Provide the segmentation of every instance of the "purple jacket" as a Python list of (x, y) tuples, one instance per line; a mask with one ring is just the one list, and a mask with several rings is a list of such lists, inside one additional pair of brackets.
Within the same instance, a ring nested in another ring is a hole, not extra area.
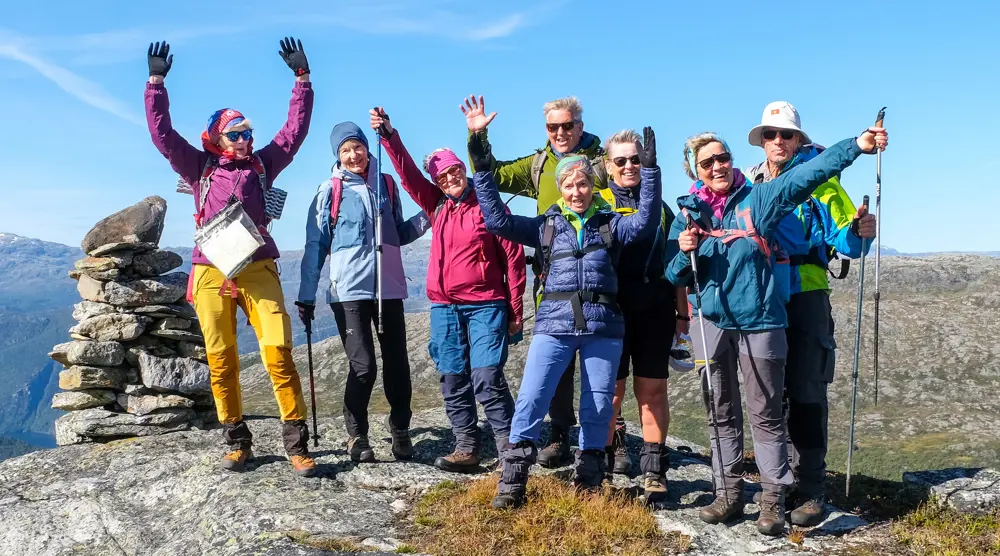
[[(200, 198), (200, 178), (209, 154), (191, 145), (173, 128), (170, 120), (168, 95), (164, 85), (147, 83), (145, 97), (147, 122), (154, 145), (170, 164), (173, 170), (192, 186), (196, 204)], [(219, 157), (218, 167), (212, 177), (212, 186), (205, 202), (204, 215), (205, 222), (225, 207), (232, 192), (243, 203), (244, 209), (258, 226), (264, 225), (265, 217), (262, 185), (249, 160), (232, 160), (226, 157)], [(295, 82), (286, 123), (269, 144), (256, 151), (264, 166), (267, 178), (272, 183), (279, 173), (289, 165), (307, 135), (313, 107), (314, 94), (310, 82)], [(273, 237), (262, 231), (265, 243), (253, 256), (254, 261), (280, 257)], [(193, 264), (211, 264), (195, 246), (192, 258)]]

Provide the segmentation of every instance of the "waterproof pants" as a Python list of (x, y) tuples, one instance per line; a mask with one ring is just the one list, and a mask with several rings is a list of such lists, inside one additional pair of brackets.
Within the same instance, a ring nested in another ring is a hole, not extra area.
[[(377, 375), (373, 329), (378, 327), (378, 308), (375, 299), (331, 304), (339, 332), (349, 363), (349, 368), (344, 397), (344, 415), (347, 432), (352, 437), (365, 435), (369, 433), (368, 407)], [(407, 353), (403, 301), (398, 300), (382, 300), (383, 333), (377, 335), (381, 347), (384, 391), (390, 407), (389, 419), (395, 429), (408, 430), (412, 414), (410, 406), (412, 392), (410, 370)]]
[(510, 438), (512, 446), (522, 441), (529, 441), (537, 444), (543, 419), (568, 362), (579, 352), (581, 375), (580, 419), (579, 450), (605, 450), (609, 424), (614, 415), (613, 402), (617, 372), (623, 344), (622, 338), (610, 338), (591, 334), (579, 335), (553, 335), (535, 334), (530, 345), (523, 377), (516, 402)]
[(836, 343), (834, 337), (833, 321), (828, 292), (819, 290), (794, 294), (786, 306), (789, 320), (787, 331), (788, 357), (785, 378), (785, 415), (788, 428), (790, 464), (800, 493), (811, 498), (819, 498), (825, 494), (826, 465), (825, 461), (828, 439), (828, 403), (827, 390), (834, 377)]
[(441, 391), (456, 440), (456, 450), (478, 454), (480, 449), (480, 437), (476, 401), (482, 404), (487, 419), (499, 444), (506, 445), (510, 432), (514, 403), (503, 370), (508, 350), (507, 312), (506, 301), (501, 301), (473, 304), (434, 304), (431, 308), (431, 333), (429, 351), (441, 376)]
[[(747, 407), (753, 436), (756, 461), (760, 471), (760, 482), (765, 495), (773, 499), (793, 484), (793, 477), (788, 461), (787, 438), (782, 405), (785, 360), (787, 356), (786, 332), (780, 329), (754, 332), (720, 329), (706, 319), (704, 324), (709, 359), (713, 362), (710, 373), (715, 395), (714, 401), (717, 421), (713, 423), (708, 398), (704, 365), (700, 368), (703, 396), (708, 414), (713, 477), (717, 496), (742, 497), (742, 483), (744, 457), (743, 416), (738, 372), (742, 371)], [(694, 318), (690, 328), (697, 360), (704, 361), (700, 323)], [(722, 454), (716, 453), (716, 425)], [(724, 476), (718, 475), (721, 460)]]
[(219, 421), (224, 425), (224, 437), (230, 445), (248, 448), (251, 441), (250, 431), (243, 422), (243, 411), (239, 377), (239, 354), (237, 346), (237, 307), (242, 308), (255, 332), (259, 343), (261, 359), (270, 376), (281, 419), (285, 424), (285, 446), (290, 455), (304, 454), (308, 438), (305, 428), (306, 410), (299, 376), (291, 355), (292, 342), (291, 321), (284, 307), (284, 299), (277, 268), (273, 259), (265, 259), (251, 264), (235, 278), (235, 298), (230, 287), (223, 288), (226, 277), (213, 266), (199, 264), (193, 265), (192, 296), (205, 341), (211, 386)]

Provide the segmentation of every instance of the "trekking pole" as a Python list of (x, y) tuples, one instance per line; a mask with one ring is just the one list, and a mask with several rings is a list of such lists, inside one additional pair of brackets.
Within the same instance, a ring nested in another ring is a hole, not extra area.
[[(852, 393), (849, 440), (846, 476), (845, 495), (849, 497), (850, 486), (852, 457), (854, 449), (855, 425), (855, 415), (857, 395), (859, 362), (861, 335), (861, 326), (864, 283), (866, 238), (862, 238), (862, 249), (857, 300), (856, 325), (855, 348), (854, 353), (852, 379)], [(865, 195), (863, 201), (863, 205), (867, 210), (869, 203), (869, 197)]]
[(376, 130), (377, 148), (377, 174), (376, 179), (377, 203), (375, 233), (376, 239), (376, 268), (377, 290), (377, 331), (380, 336), (383, 332), (382, 303), (382, 209), (382, 199), (381, 192), (382, 174), (381, 170), (382, 166), (381, 160), (382, 156), (381, 135), (380, 130)]
[[(689, 253), (691, 262), (695, 288), (699, 323), (701, 334), (701, 341), (703, 349), (705, 367), (705, 375), (707, 387), (708, 403), (715, 440), (715, 448), (719, 463), (720, 479), (723, 483), (722, 488), (727, 508), (729, 502), (727, 490), (724, 483), (725, 475), (717, 418), (711, 372), (711, 361), (708, 354), (704, 319), (702, 308), (701, 290), (698, 279), (697, 256), (697, 248)], [(693, 225), (693, 220), (689, 215), (689, 230)], [(719, 485), (714, 485), (716, 489)]]
[[(304, 320), (304, 324), (307, 338), (307, 348), (310, 386), (313, 427), (313, 431), (312, 438), (314, 443), (314, 447), (318, 447), (318, 443), (319, 437), (317, 427), (316, 396), (315, 389), (312, 344), (311, 338), (312, 332), (311, 318)], [(307, 305), (296, 302), (296, 306), (305, 307)]]
[[(880, 226), (881, 222), (880, 215), (881, 185), (881, 149), (877, 148), (876, 155), (877, 168), (876, 181), (876, 204), (875, 208), (876, 226), (876, 248), (875, 271), (874, 316), (874, 324), (873, 337), (874, 341), (873, 364), (874, 388), (874, 405), (878, 405), (879, 350), (879, 324), (880, 292), (880, 250), (881, 241)], [(875, 126), (882, 127), (885, 114), (885, 106), (878, 113)]]

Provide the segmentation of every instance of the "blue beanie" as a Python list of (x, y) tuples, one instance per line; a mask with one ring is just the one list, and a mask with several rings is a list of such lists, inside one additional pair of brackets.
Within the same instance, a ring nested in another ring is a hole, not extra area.
[(367, 137), (359, 126), (352, 122), (342, 122), (333, 127), (330, 137), (330, 142), (335, 156), (338, 156), (340, 147), (347, 141), (353, 139), (359, 141), (368, 149), (369, 147)]

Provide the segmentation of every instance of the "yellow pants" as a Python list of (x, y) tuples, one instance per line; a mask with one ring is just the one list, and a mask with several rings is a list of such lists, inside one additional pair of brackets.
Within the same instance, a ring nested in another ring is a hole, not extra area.
[(262, 361), (270, 376), (282, 421), (305, 420), (306, 414), (300, 379), (291, 355), (292, 344), (291, 321), (284, 307), (284, 299), (277, 269), (273, 258), (252, 263), (235, 278), (236, 297), (231, 296), (229, 288), (220, 295), (226, 277), (215, 268), (208, 265), (194, 265), (193, 290), (194, 305), (205, 340), (212, 390), (220, 423), (229, 424), (239, 422), (243, 417), (242, 398), (239, 380), (239, 355), (236, 342), (237, 306), (243, 309), (256, 333), (258, 339)]

